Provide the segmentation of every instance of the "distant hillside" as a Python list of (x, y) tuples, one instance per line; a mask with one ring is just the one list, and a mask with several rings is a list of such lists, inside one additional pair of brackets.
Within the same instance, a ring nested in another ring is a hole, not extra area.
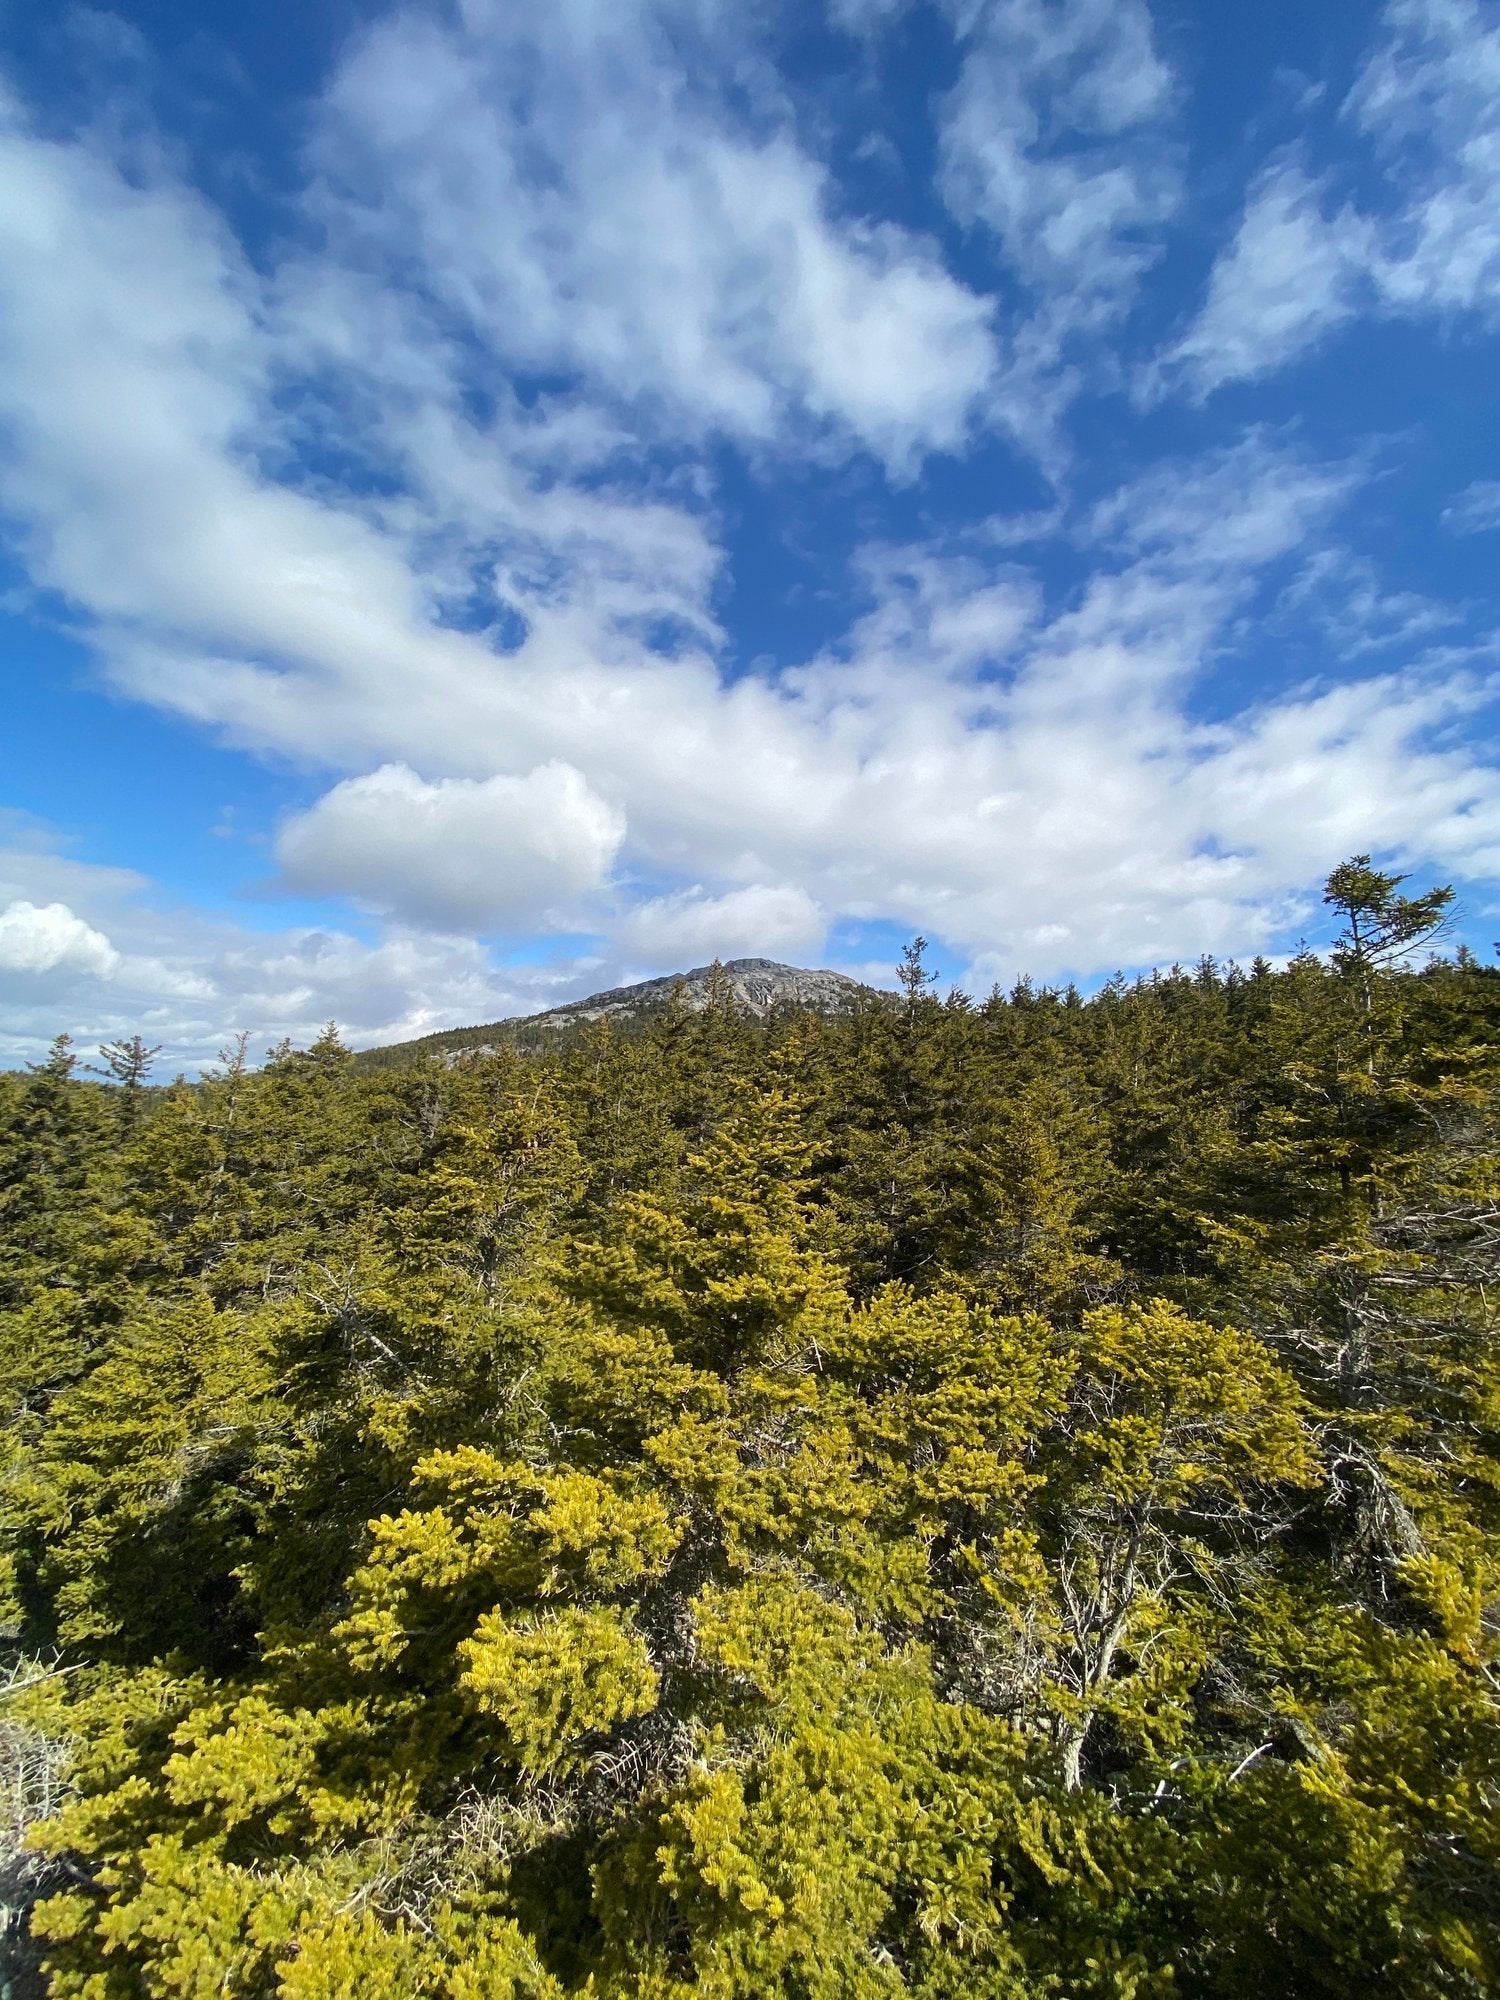
[[(435, 1056), (450, 1061), (461, 1054), (482, 1052), (507, 1043), (524, 1048), (550, 1045), (603, 1017), (627, 1030), (639, 1027), (675, 1001), (695, 1012), (709, 1004), (716, 967), (704, 966), (597, 993), (552, 1010), (477, 1026), (454, 1029), (363, 1052), (358, 1059), (365, 1066), (384, 1066)], [(785, 1007), (838, 1012), (859, 1001), (877, 997), (876, 990), (835, 971), (798, 968), (758, 957), (726, 961), (717, 969), (728, 985), (738, 1009), (760, 1021)]]

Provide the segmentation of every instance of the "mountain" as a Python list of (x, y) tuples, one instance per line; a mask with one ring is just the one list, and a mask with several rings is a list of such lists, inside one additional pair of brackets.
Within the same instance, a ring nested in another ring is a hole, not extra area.
[(800, 968), (761, 958), (743, 958), (604, 990), (581, 1000), (537, 1014), (435, 1033), (415, 1040), (366, 1051), (358, 1058), (364, 1065), (381, 1066), (435, 1056), (450, 1062), (463, 1053), (480, 1053), (505, 1043), (536, 1048), (605, 1017), (627, 1030), (640, 1026), (674, 1002), (696, 1012), (709, 1005), (716, 975), (725, 983), (737, 1009), (759, 1021), (786, 1007), (838, 1012), (856, 1003), (876, 997), (876, 990), (833, 970)]

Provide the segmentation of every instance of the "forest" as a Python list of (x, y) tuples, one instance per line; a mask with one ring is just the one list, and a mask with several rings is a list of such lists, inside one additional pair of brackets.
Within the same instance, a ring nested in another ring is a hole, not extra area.
[(0, 1760), (8, 1991), (71, 2000), (979, 2000), (1479, 1996), (1500, 1992), (1500, 969), (1441, 947), (1449, 891), (1411, 895), (1360, 855), (1327, 880), (1332, 949), (1072, 989), (941, 995), (910, 946), (895, 995), (750, 1022), (722, 996), (622, 1032), (601, 1021), (543, 1051), (366, 1065), (328, 1033), (255, 1064), (242, 1041), (201, 1081), (157, 1082), (140, 1039), (109, 1045), (100, 1078), (63, 1035), (33, 1068), (0, 1075)]

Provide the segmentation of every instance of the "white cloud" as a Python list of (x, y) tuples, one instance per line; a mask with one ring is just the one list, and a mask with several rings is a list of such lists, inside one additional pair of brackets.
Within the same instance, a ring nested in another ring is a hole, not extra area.
[(624, 821), (571, 766), (554, 760), (521, 777), (424, 781), (405, 764), (394, 763), (340, 784), (280, 829), (276, 851), (289, 887), (316, 895), (339, 894), (412, 923), (448, 931), (501, 931), (535, 925), (556, 905), (569, 905), (601, 885), (624, 836)]
[(1384, 235), (1372, 272), (1392, 311), (1477, 311), (1492, 321), (1500, 305), (1500, 19), (1478, 0), (1392, 0), (1384, 16), (1386, 33), (1352, 93), (1347, 111), (1373, 142), (1392, 180), (1405, 194), (1405, 206)]
[(1062, 8), (1040, 0), (952, 0), (950, 7), (966, 47), (959, 79), (942, 113), (943, 187), (947, 202), (959, 219), (988, 225), (1020, 280), (1045, 294), (1049, 312), (1085, 322), (1117, 311), (1157, 252), (1153, 237), (1181, 199), (1179, 181), (1160, 128), (1175, 97), (1172, 74), (1155, 49), (1149, 10), (1137, 0), (1075, 0)]
[[(122, 689), (235, 741), (326, 773), (327, 794), (281, 832), (285, 878), (391, 914), (373, 943), (335, 930), (266, 931), (162, 909), (145, 886), (34, 852), (0, 881), (0, 903), (63, 904), (120, 955), (111, 976), (58, 964), (59, 999), (16, 1002), (17, 1035), (132, 1033), (210, 1054), (233, 1025), (303, 1035), (332, 1013), (366, 1041), (537, 1006), (712, 953), (814, 951), (826, 920), (892, 919), (1003, 969), (1049, 975), (1270, 942), (1291, 894), (1354, 848), (1416, 850), (1425, 823), (1446, 867), (1491, 866), (1497, 776), (1456, 741), (1484, 696), (1483, 661), (1442, 657), (1257, 705), (1203, 680), (1320, 546), (1363, 469), (1322, 463), (1269, 433), (1129, 481), (1053, 543), (1061, 560), (1028, 568), (1014, 522), (863, 553), (854, 570), (863, 597), (842, 641), (778, 670), (721, 674), (720, 549), (701, 440), (716, 425), (772, 450), (868, 442), (896, 459), (962, 432), (976, 375), (919, 353), (928, 332), (980, 324), (917, 240), (848, 222), (772, 100), (721, 118), (709, 88), (671, 70), (646, 16), (568, 5), (531, 47), (536, 158), (523, 161), (500, 68), (517, 41), (480, 6), (446, 29), (408, 13), (368, 34), (337, 89), (316, 211), (328, 241), (261, 275), (209, 207), (156, 169), (125, 174), (96, 141), (50, 143), (12, 123), (0, 167), (22, 198), (0, 212), (0, 391), (12, 446), (0, 471), (37, 583), (65, 595)], [(1082, 154), (1105, 181), (1171, 95), (1138, 25), (1025, 4), (974, 30), (1036, 39), (1023, 170), (1050, 159), (1050, 112), (1095, 135)], [(432, 932), (521, 922), (600, 927), (588, 962), (510, 973), (470, 938)], [(1127, 298), (1139, 245), (1120, 225), (1080, 239), (1103, 301)], [(567, 370), (572, 386), (522, 397), (503, 378), (515, 362)], [(621, 189), (642, 201), (627, 233), (650, 278), (620, 271)], [(1368, 576), (1371, 612), (1393, 622), (1401, 595)], [(1014, 211), (1045, 219), (1045, 175)], [(1353, 603), (1359, 576), (1320, 582)], [(575, 286), (576, 321), (548, 286)]]
[(683, 968), (721, 958), (815, 954), (821, 951), (828, 924), (812, 898), (800, 886), (758, 884), (713, 897), (696, 888), (648, 900), (632, 909), (614, 931), (615, 950), (653, 968), (665, 965)]
[(1183, 373), (1202, 396), (1229, 380), (1250, 379), (1283, 366), (1329, 329), (1352, 316), (1365, 292), (1373, 241), (1371, 225), (1349, 208), (1328, 215), (1326, 191), (1295, 163), (1285, 163), (1269, 171), (1253, 189), (1232, 245), (1214, 264), (1206, 302), (1189, 331), (1165, 359), (1167, 371)]
[(1462, 608), (1438, 603), (1418, 592), (1385, 588), (1373, 563), (1343, 548), (1324, 548), (1311, 555), (1281, 599), (1281, 609), (1310, 621), (1328, 640), (1336, 656), (1345, 660), (1396, 647), (1408, 648), (1461, 621)]
[[(660, 688), (586, 664), (532, 687), (548, 731), (598, 796), (619, 797), (629, 809), (631, 871), (678, 869), (686, 887), (620, 908), (588, 966), (555, 967), (539, 983), (492, 968), (475, 944), (398, 930), (373, 946), (327, 931), (251, 937), (223, 922), (129, 919), (141, 890), (125, 881), (95, 889), (54, 857), (0, 883), (0, 896), (66, 902), (122, 952), (107, 998), (17, 1016), (38, 1045), (64, 1024), (98, 1040), (123, 1029), (209, 1055), (239, 1022), (305, 1034), (332, 1013), (366, 1041), (533, 1008), (643, 972), (722, 955), (814, 953), (826, 916), (891, 919), (970, 951), (984, 976), (1051, 975), (1273, 943), (1291, 894), (1355, 848), (1424, 852), (1461, 872), (1495, 866), (1500, 829), (1495, 772), (1450, 741), (1455, 725), (1472, 725), (1486, 690), (1476, 661), (1457, 661), (1291, 696), (1211, 724), (1192, 720), (1184, 696), (1254, 592), (1258, 573), (1321, 538), (1356, 473), (1317, 465), (1262, 437), (1208, 464), (1165, 467), (1098, 510), (1086, 527), (1095, 573), (1076, 601), (1047, 616), (1025, 576), (940, 550), (882, 551), (867, 570), (875, 602), (841, 646), (773, 684), (749, 677), (725, 689), (693, 667), (664, 667)], [(506, 824), (524, 780), (421, 780), (406, 771), (336, 786), (309, 853), (321, 868), (370, 872), (314, 877), (433, 922), (440, 903), (495, 893), (485, 859), (497, 798)], [(394, 744), (431, 726), (414, 676), (410, 706), (345, 665), (287, 670), (288, 701), (259, 715), (280, 733), (310, 701), (314, 730), (362, 729)], [(446, 683), (445, 742), (451, 759), (503, 756), (491, 695), (500, 664), (480, 654)], [(204, 681), (247, 725), (243, 683)], [(396, 839), (413, 812), (424, 833)]]
[(58, 1032), (71, 1032), (84, 1054), (99, 1043), (140, 1032), (149, 1043), (166, 1045), (162, 1065), (195, 1067), (212, 1060), (238, 1029), (252, 1030), (257, 1051), (287, 1035), (304, 1046), (333, 1017), (356, 1046), (387, 1042), (464, 1020), (481, 1022), (542, 1008), (609, 983), (587, 959), (497, 968), (479, 943), (467, 938), (438, 937), (395, 927), (373, 944), (339, 930), (303, 926), (255, 929), (234, 918), (171, 906), (140, 876), (82, 861), (62, 851), (43, 829), (11, 817), (0, 825), (0, 931), (0, 1065), (34, 1057)]
[(1344, 118), (1370, 142), (1390, 194), (1385, 204), (1337, 202), (1329, 178), (1312, 178), (1294, 162), (1277, 164), (1254, 187), (1234, 239), (1214, 264), (1204, 305), (1190, 328), (1164, 358), (1165, 375), (1181, 374), (1201, 397), (1227, 381), (1252, 379), (1286, 364), (1331, 329), (1362, 310), (1390, 316), (1474, 314), (1492, 326), (1500, 312), (1500, 22), (1475, 0), (1392, 0), (1381, 15), (1381, 35), (1344, 107)]
[[(895, 462), (960, 443), (996, 364), (987, 304), (949, 276), (931, 245), (893, 224), (842, 215), (826, 171), (800, 147), (773, 105), (736, 115), (720, 79), (743, 95), (747, 64), (700, 37), (687, 64), (673, 48), (660, 7), (572, 0), (536, 13), (476, 0), (453, 23), (408, 11), (376, 23), (350, 53), (330, 94), (320, 150), (331, 227), (388, 268), (417, 267), (430, 294), (508, 365), (545, 373), (575, 372), (595, 389), (638, 408), (661, 404), (674, 422), (765, 441), (794, 419), (843, 432)], [(672, 19), (680, 40), (702, 24)]]
[(1292, 551), (1327, 524), (1335, 510), (1355, 491), (1365, 474), (1357, 464), (1323, 462), (1296, 451), (1269, 430), (1259, 427), (1246, 431), (1234, 446), (1195, 459), (1164, 462), (1126, 484), (1094, 508), (1088, 520), (1091, 535), (1106, 546), (1180, 569), (1216, 571), (1230, 577), (1244, 576)]
[(139, 187), (85, 146), (44, 143), (26, 134), (13, 117), (0, 127), (0, 171), (12, 196), (0, 212), (0, 406), (14, 444), (0, 473), (9, 507), (27, 526), (34, 575), (127, 629), (143, 622), (194, 639), (241, 628), (270, 656), (367, 641), (380, 626), (416, 617), (421, 599), (399, 558), (351, 510), (322, 504), (256, 475), (249, 441), (262, 433), (271, 372), (252, 277), (218, 219), (197, 199), (171, 183)]
[(1455, 497), (1442, 512), (1441, 521), (1455, 534), (1464, 535), (1500, 529), (1500, 480), (1482, 480), (1473, 482)]
[(1434, 663), (1434, 671), (1396, 673), (1326, 690), (1315, 689), (1248, 715), (1202, 766), (1198, 784), (1211, 788), (1213, 815), (1224, 839), (1240, 842), (1289, 887), (1316, 878), (1304, 858), (1315, 852), (1340, 857), (1365, 846), (1364, 832), (1378, 825), (1373, 846), (1473, 877), (1492, 874), (1500, 863), (1500, 795), (1491, 772), (1433, 746), (1432, 735), (1478, 716), (1497, 699), (1494, 654), (1479, 663)]
[(19, 898), (0, 911), (0, 972), (34, 975), (50, 973), (62, 968), (107, 978), (118, 966), (119, 956), (106, 936), (79, 917), (64, 903), (52, 902), (41, 906)]

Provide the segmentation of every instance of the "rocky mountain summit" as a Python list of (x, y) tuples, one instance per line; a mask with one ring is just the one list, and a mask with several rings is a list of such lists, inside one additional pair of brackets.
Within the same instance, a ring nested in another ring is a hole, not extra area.
[(451, 1061), (463, 1054), (481, 1053), (505, 1044), (536, 1048), (606, 1017), (624, 1028), (637, 1027), (673, 1003), (697, 1012), (710, 1004), (716, 990), (725, 991), (739, 1010), (760, 1021), (784, 1007), (836, 1012), (858, 1001), (875, 997), (875, 990), (832, 970), (801, 968), (762, 958), (741, 958), (609, 989), (542, 1013), (438, 1033), (364, 1053), (361, 1062), (384, 1064), (428, 1057)]
[(707, 1006), (712, 998), (716, 972), (738, 1008), (754, 1018), (763, 1019), (782, 1006), (833, 1010), (873, 990), (836, 971), (799, 968), (762, 958), (742, 958), (611, 989), (530, 1019), (530, 1026), (560, 1025), (610, 1016), (635, 1018), (654, 1012), (680, 994), (680, 1004), (695, 1012)]

